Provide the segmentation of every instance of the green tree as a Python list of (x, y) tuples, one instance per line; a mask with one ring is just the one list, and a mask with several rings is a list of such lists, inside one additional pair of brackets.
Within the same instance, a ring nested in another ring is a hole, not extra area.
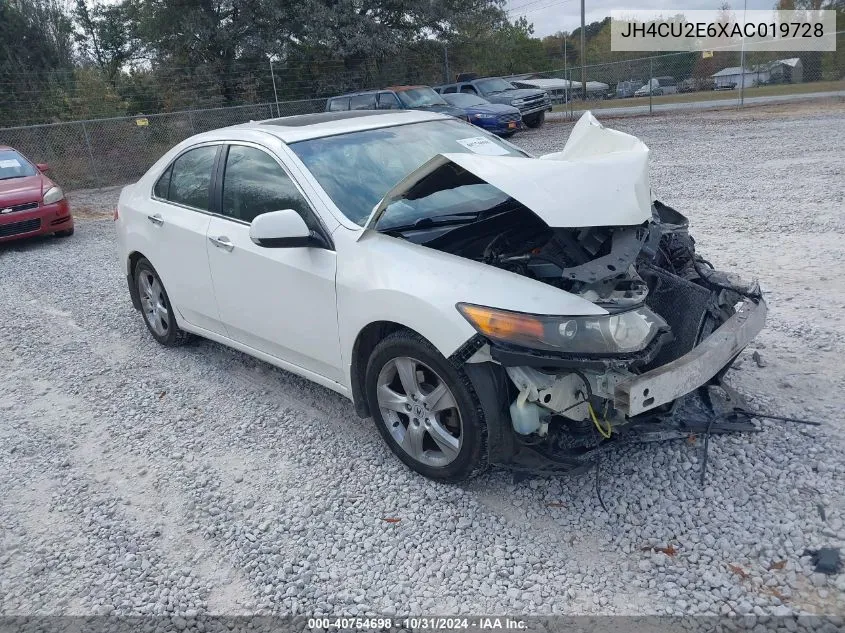
[(86, 0), (77, 0), (73, 16), (78, 29), (75, 36), (76, 42), (83, 57), (93, 63), (112, 86), (116, 87), (120, 74), (139, 52), (140, 44), (135, 36), (130, 8), (126, 0), (117, 4), (108, 4), (97, 1), (90, 9)]

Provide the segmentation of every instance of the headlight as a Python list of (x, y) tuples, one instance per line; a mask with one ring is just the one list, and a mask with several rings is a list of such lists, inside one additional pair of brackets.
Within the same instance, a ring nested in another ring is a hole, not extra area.
[(478, 119), (489, 119), (496, 118), (496, 115), (492, 114), (482, 113), (471, 114), (471, 118)]
[(44, 205), (52, 204), (59, 201), (63, 199), (64, 197), (63, 191), (59, 187), (55, 186), (49, 189), (44, 195), (43, 200)]
[(663, 319), (644, 306), (630, 311), (609, 315), (568, 317), (564, 316), (531, 315), (469, 304), (459, 303), (456, 307), (478, 332), (492, 339), (525, 347), (577, 354), (606, 355), (630, 353), (644, 349), (660, 330), (668, 327)]

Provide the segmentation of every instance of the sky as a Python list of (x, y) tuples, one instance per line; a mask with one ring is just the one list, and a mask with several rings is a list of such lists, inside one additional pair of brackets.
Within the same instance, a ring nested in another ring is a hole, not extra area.
[[(541, 37), (553, 34), (559, 31), (571, 31), (580, 26), (580, 0), (506, 0), (511, 20), (523, 16), (534, 25), (534, 36)], [(609, 15), (612, 9), (658, 9), (670, 13), (680, 10), (716, 10), (723, 4), (723, 0), (585, 0), (585, 24), (600, 21)], [(773, 9), (776, 0), (747, 0), (747, 8), (760, 10)], [(743, 0), (727, 0), (734, 10), (743, 9)]]

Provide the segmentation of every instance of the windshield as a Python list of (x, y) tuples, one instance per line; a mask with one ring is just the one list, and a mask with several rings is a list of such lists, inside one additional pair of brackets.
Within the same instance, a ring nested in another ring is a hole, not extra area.
[(37, 170), (24, 158), (17, 152), (13, 150), (0, 150), (0, 180), (33, 176), (37, 174)]
[(446, 101), (452, 105), (459, 107), (471, 107), (475, 106), (488, 105), (490, 102), (480, 97), (466, 93), (451, 93), (442, 96)]
[(441, 96), (430, 87), (420, 87), (404, 90), (397, 90), (396, 93), (401, 102), (408, 108), (416, 108), (440, 105), (447, 105)]
[[(522, 152), (498, 139), (462, 122), (445, 120), (404, 125), (380, 129), (368, 130), (292, 143), (290, 147), (303, 162), (343, 214), (357, 224), (363, 226), (374, 208), (390, 189), (437, 154), (446, 153), (483, 153), (513, 156), (527, 156)], [(421, 211), (432, 216), (439, 215), (438, 211), (453, 213), (452, 209), (427, 206)]]
[(490, 78), (492, 79), (487, 79), (476, 81), (475, 84), (482, 92), (486, 94), (511, 90), (515, 90), (514, 86), (505, 80), (500, 78)]

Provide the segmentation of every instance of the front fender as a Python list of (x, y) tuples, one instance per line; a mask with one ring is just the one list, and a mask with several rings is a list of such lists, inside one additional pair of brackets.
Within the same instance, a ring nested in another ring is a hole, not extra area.
[(603, 309), (588, 301), (549, 285), (510, 272), (369, 230), (357, 241), (355, 232), (336, 231), (338, 258), (337, 286), (339, 333), (344, 364), (348, 368), (352, 360), (352, 349), (357, 336), (368, 324), (379, 321), (390, 321), (412, 329), (424, 337), (447, 358), (476, 333), (456, 308), (456, 303), (465, 302), (528, 313), (562, 315), (586, 315), (607, 314)]

